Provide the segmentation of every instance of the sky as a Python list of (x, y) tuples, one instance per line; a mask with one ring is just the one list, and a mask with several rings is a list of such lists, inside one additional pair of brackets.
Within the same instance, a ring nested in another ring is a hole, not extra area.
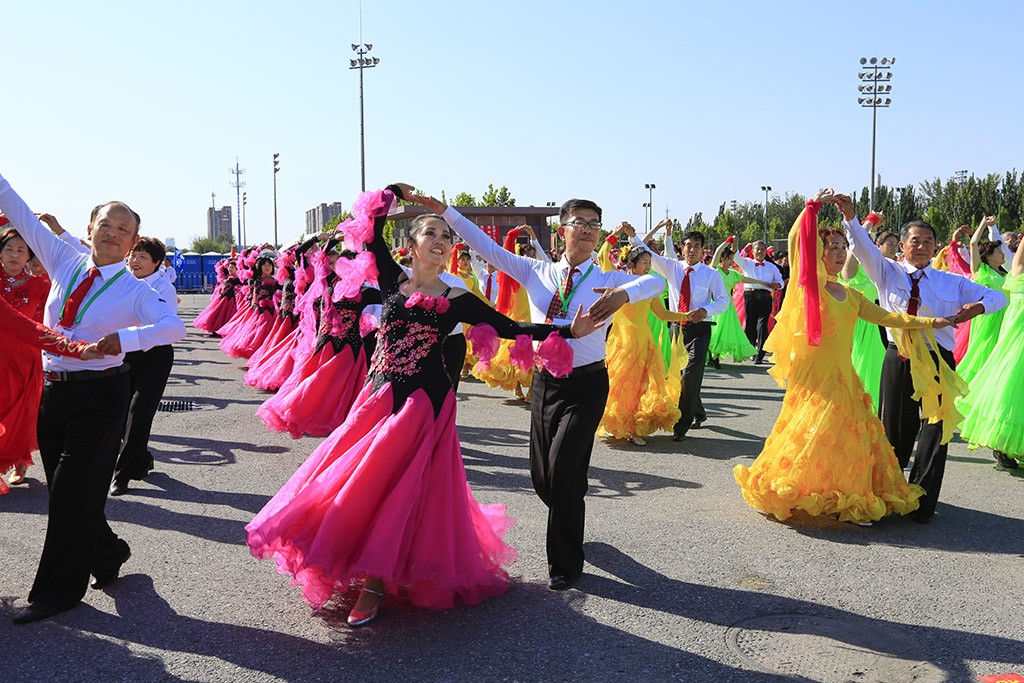
[(980, 176), (1024, 166), (1024, 139), (1016, 123), (1024, 110), (1021, 39), (1024, 4), (1011, 2), (676, 2), (577, 0), (504, 2), (335, 0), (328, 2), (81, 2), (0, 0), (0, 171), (35, 210), (53, 213), (71, 231), (83, 233), (93, 204), (123, 199), (142, 215), (142, 234), (174, 239), (182, 250), (206, 231), (206, 208), (237, 203), (230, 168), (245, 168), (246, 232), (249, 243), (273, 240), (273, 153), (278, 153), (278, 240), (283, 243), (301, 234), (306, 210), (325, 201), (350, 206), (360, 190), (358, 71), (348, 69), (352, 43), (370, 43), (380, 65), (364, 71), (367, 188), (405, 181), (439, 196), (465, 191), (479, 197), (490, 183), (507, 186), (520, 206), (585, 196), (603, 206), (605, 223), (644, 224), (645, 183), (654, 183), (654, 216), (686, 220), (697, 211), (712, 219), (724, 201), (764, 201), (760, 186), (807, 195), (826, 185), (849, 193), (869, 184), (871, 156), (871, 112), (857, 105), (860, 57), (895, 57), (890, 108), (878, 110), (877, 167), (885, 185), (914, 184), (965, 169)]

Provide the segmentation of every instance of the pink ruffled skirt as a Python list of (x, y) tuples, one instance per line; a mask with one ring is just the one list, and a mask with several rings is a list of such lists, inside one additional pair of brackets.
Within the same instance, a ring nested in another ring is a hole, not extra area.
[(295, 328), (275, 345), (262, 355), (258, 362), (250, 359), (244, 381), (247, 385), (276, 392), (290, 375), (294, 367), (296, 352), (301, 336), (299, 329)]
[(271, 430), (289, 433), (294, 438), (299, 438), (304, 434), (321, 437), (326, 436), (346, 420), (351, 406), (365, 383), (367, 368), (364, 351), (360, 344), (356, 356), (348, 345), (335, 355), (332, 344), (327, 344), (320, 352), (312, 355), (300, 366), (296, 368), (281, 389), (257, 410), (257, 414)]
[(514, 521), (506, 515), (504, 505), (482, 505), (475, 500), (467, 482), (455, 425), (455, 396), (450, 391), (437, 419), (427, 394), (419, 389), (392, 415), (393, 400), (390, 383), (373, 392), (369, 383), (362, 390), (348, 419), (324, 441), (245, 529), (251, 553), (259, 559), (273, 558), (278, 572), (291, 575), (309, 605), (319, 610), (337, 590), (345, 592), (351, 583), (370, 576), (382, 578), (391, 594), (403, 588), (414, 605), (437, 609), (451, 608), (458, 598), (465, 604), (477, 604), (487, 597), (503, 594), (509, 584), (505, 567), (515, 560), (515, 551), (501, 540)]
[(265, 309), (255, 313), (247, 325), (238, 327), (238, 333), (220, 340), (220, 348), (230, 357), (248, 359), (260, 346), (271, 330), (277, 317), (276, 311)]
[(193, 327), (208, 334), (216, 334), (219, 329), (228, 323), (237, 311), (235, 297), (224, 297), (215, 292), (210, 303), (196, 318), (193, 322)]
[(250, 369), (259, 365), (271, 350), (295, 328), (292, 316), (278, 314), (271, 328), (261, 344), (252, 354), (249, 358), (247, 365)]

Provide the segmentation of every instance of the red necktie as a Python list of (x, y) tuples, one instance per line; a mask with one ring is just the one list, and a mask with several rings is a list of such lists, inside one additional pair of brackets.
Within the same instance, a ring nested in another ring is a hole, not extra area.
[(70, 328), (73, 324), (79, 308), (93, 282), (100, 274), (99, 268), (93, 267), (88, 271), (87, 276), (75, 289), (67, 300), (60, 320), (59, 325), (65, 328)]
[(681, 284), (679, 300), (679, 313), (688, 313), (690, 310), (691, 297), (690, 274), (693, 268), (688, 266)]
[(546, 322), (550, 324), (555, 317), (560, 317), (563, 309), (562, 303), (563, 299), (567, 302), (573, 287), (572, 282), (572, 276), (580, 272), (575, 266), (569, 271), (562, 289), (564, 295), (560, 297), (557, 291), (554, 295), (547, 311)]
[(911, 275), (912, 287), (910, 295), (910, 299), (908, 303), (907, 310), (908, 315), (917, 316), (920, 298), (919, 282), (924, 273), (922, 271), (916, 278)]
[(485, 296), (488, 300), (491, 300), (491, 292), (493, 277), (493, 273), (489, 273), (488, 276), (486, 285)]

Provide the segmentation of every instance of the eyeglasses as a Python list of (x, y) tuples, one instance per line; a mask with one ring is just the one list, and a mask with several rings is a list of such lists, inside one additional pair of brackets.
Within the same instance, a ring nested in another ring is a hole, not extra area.
[(586, 221), (581, 219), (574, 219), (574, 220), (563, 223), (562, 226), (571, 226), (577, 229), (589, 228), (595, 231), (600, 230), (602, 226), (602, 222), (599, 220)]

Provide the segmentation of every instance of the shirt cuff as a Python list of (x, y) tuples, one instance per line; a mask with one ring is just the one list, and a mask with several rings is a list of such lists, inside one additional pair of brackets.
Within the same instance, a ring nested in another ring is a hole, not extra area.
[(133, 327), (119, 330), (117, 332), (122, 352), (124, 353), (141, 350), (141, 343), (139, 337), (138, 329)]

